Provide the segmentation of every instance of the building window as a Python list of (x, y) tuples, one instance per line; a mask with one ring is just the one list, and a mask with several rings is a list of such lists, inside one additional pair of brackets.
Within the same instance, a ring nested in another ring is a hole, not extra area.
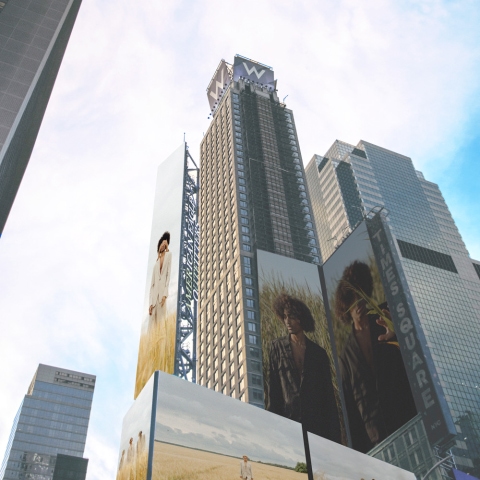
[(255, 308), (254, 304), (254, 300), (250, 299), (247, 299), (246, 301), (247, 307), (251, 308)]
[(245, 251), (250, 252), (251, 250), (251, 246), (247, 244), (242, 244), (242, 250)]
[(254, 335), (248, 335), (249, 343), (252, 344), (256, 345), (258, 340), (258, 337)]
[(252, 332), (256, 332), (257, 331), (257, 327), (255, 323), (248, 322), (248, 330)]
[(257, 358), (260, 358), (260, 351), (258, 349), (251, 347), (249, 348), (250, 356)]
[(263, 398), (263, 393), (260, 391), (252, 389), (252, 396), (254, 400), (262, 400)]
[(247, 310), (247, 318), (250, 319), (255, 319), (255, 312), (250, 310)]

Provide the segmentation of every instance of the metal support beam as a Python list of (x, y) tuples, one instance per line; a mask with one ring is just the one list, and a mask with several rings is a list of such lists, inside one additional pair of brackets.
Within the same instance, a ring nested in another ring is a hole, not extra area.
[(179, 273), (176, 337), (176, 350), (174, 375), (196, 383), (196, 350), (198, 287), (198, 263), (199, 241), (198, 206), (199, 174), (199, 169), (188, 151), (188, 147), (185, 143), (184, 183), (183, 190), (183, 203), (181, 227), (181, 239)]

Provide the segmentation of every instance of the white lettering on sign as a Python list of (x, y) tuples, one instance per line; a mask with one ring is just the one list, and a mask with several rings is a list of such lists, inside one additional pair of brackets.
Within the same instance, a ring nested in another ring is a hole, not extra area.
[(243, 64), (249, 76), (250, 75), (251, 75), (253, 71), (257, 77), (257, 79), (260, 79), (263, 75), (265, 73), (265, 69), (264, 69), (259, 72), (257, 70), (255, 66), (254, 65), (249, 69), (246, 63), (244, 61)]

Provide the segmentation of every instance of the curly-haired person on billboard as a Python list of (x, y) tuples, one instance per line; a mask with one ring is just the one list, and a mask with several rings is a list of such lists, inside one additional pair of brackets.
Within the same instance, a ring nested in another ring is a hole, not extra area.
[[(417, 414), (416, 409), (398, 344), (392, 343), (396, 340), (395, 333), (389, 330), (384, 320), (373, 314), (369, 314), (369, 308), (366, 302), (358, 292), (362, 291), (370, 299), (373, 291), (373, 280), (369, 265), (359, 261), (355, 261), (346, 267), (335, 293), (335, 317), (346, 324), (351, 324), (351, 330), (340, 356), (340, 369), (353, 449), (366, 453)], [(390, 316), (386, 303), (380, 305), (385, 315)]]
[(329, 361), (326, 351), (318, 345), (306, 337), (305, 333), (314, 331), (315, 323), (309, 308), (299, 299), (284, 293), (276, 298), (273, 305), (276, 316), (287, 327), (288, 335), (272, 341), (269, 358), (269, 380), (266, 390), (266, 410), (273, 412), (290, 419), (302, 423), (306, 429), (310, 432), (340, 443), (341, 436), (338, 414), (332, 381)]
[(168, 295), (168, 288), (170, 279), (171, 261), (171, 254), (168, 249), (170, 240), (170, 234), (167, 230), (158, 241), (157, 250), (158, 256), (152, 274), (149, 299), (149, 311), (150, 319), (149, 326), (154, 325), (165, 321), (167, 313), (166, 302)]

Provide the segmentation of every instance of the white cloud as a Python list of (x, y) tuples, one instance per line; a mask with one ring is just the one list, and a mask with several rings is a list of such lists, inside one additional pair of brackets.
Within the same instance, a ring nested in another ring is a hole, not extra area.
[[(102, 455), (91, 453), (89, 480), (113, 478), (117, 454), (106, 460), (118, 448), (122, 418), (132, 398), (157, 165), (180, 145), (185, 131), (195, 159), (203, 132), (208, 128), (206, 87), (221, 57), (231, 61), (236, 52), (274, 66), (281, 95), (293, 109), (305, 162), (315, 153), (323, 154), (336, 138), (355, 144), (360, 138), (412, 157), (416, 167), (436, 175), (449, 170), (479, 105), (478, 32), (479, 14), (476, 2), (467, 0), (455, 2), (374, 0), (360, 4), (352, 0), (315, 2), (261, 1), (246, 0), (241, 4), (212, 0), (201, 2), (150, 1), (133, 4), (124, 0), (84, 1), (82, 6), (43, 123), (36, 145), (0, 244), (0, 319), (3, 331), (0, 341), (1, 362), (0, 383), (7, 386), (0, 398), (0, 445), (5, 445), (13, 418), (38, 363), (50, 363), (99, 375), (86, 450), (103, 445)], [(471, 213), (471, 224), (478, 224), (478, 213)]]

